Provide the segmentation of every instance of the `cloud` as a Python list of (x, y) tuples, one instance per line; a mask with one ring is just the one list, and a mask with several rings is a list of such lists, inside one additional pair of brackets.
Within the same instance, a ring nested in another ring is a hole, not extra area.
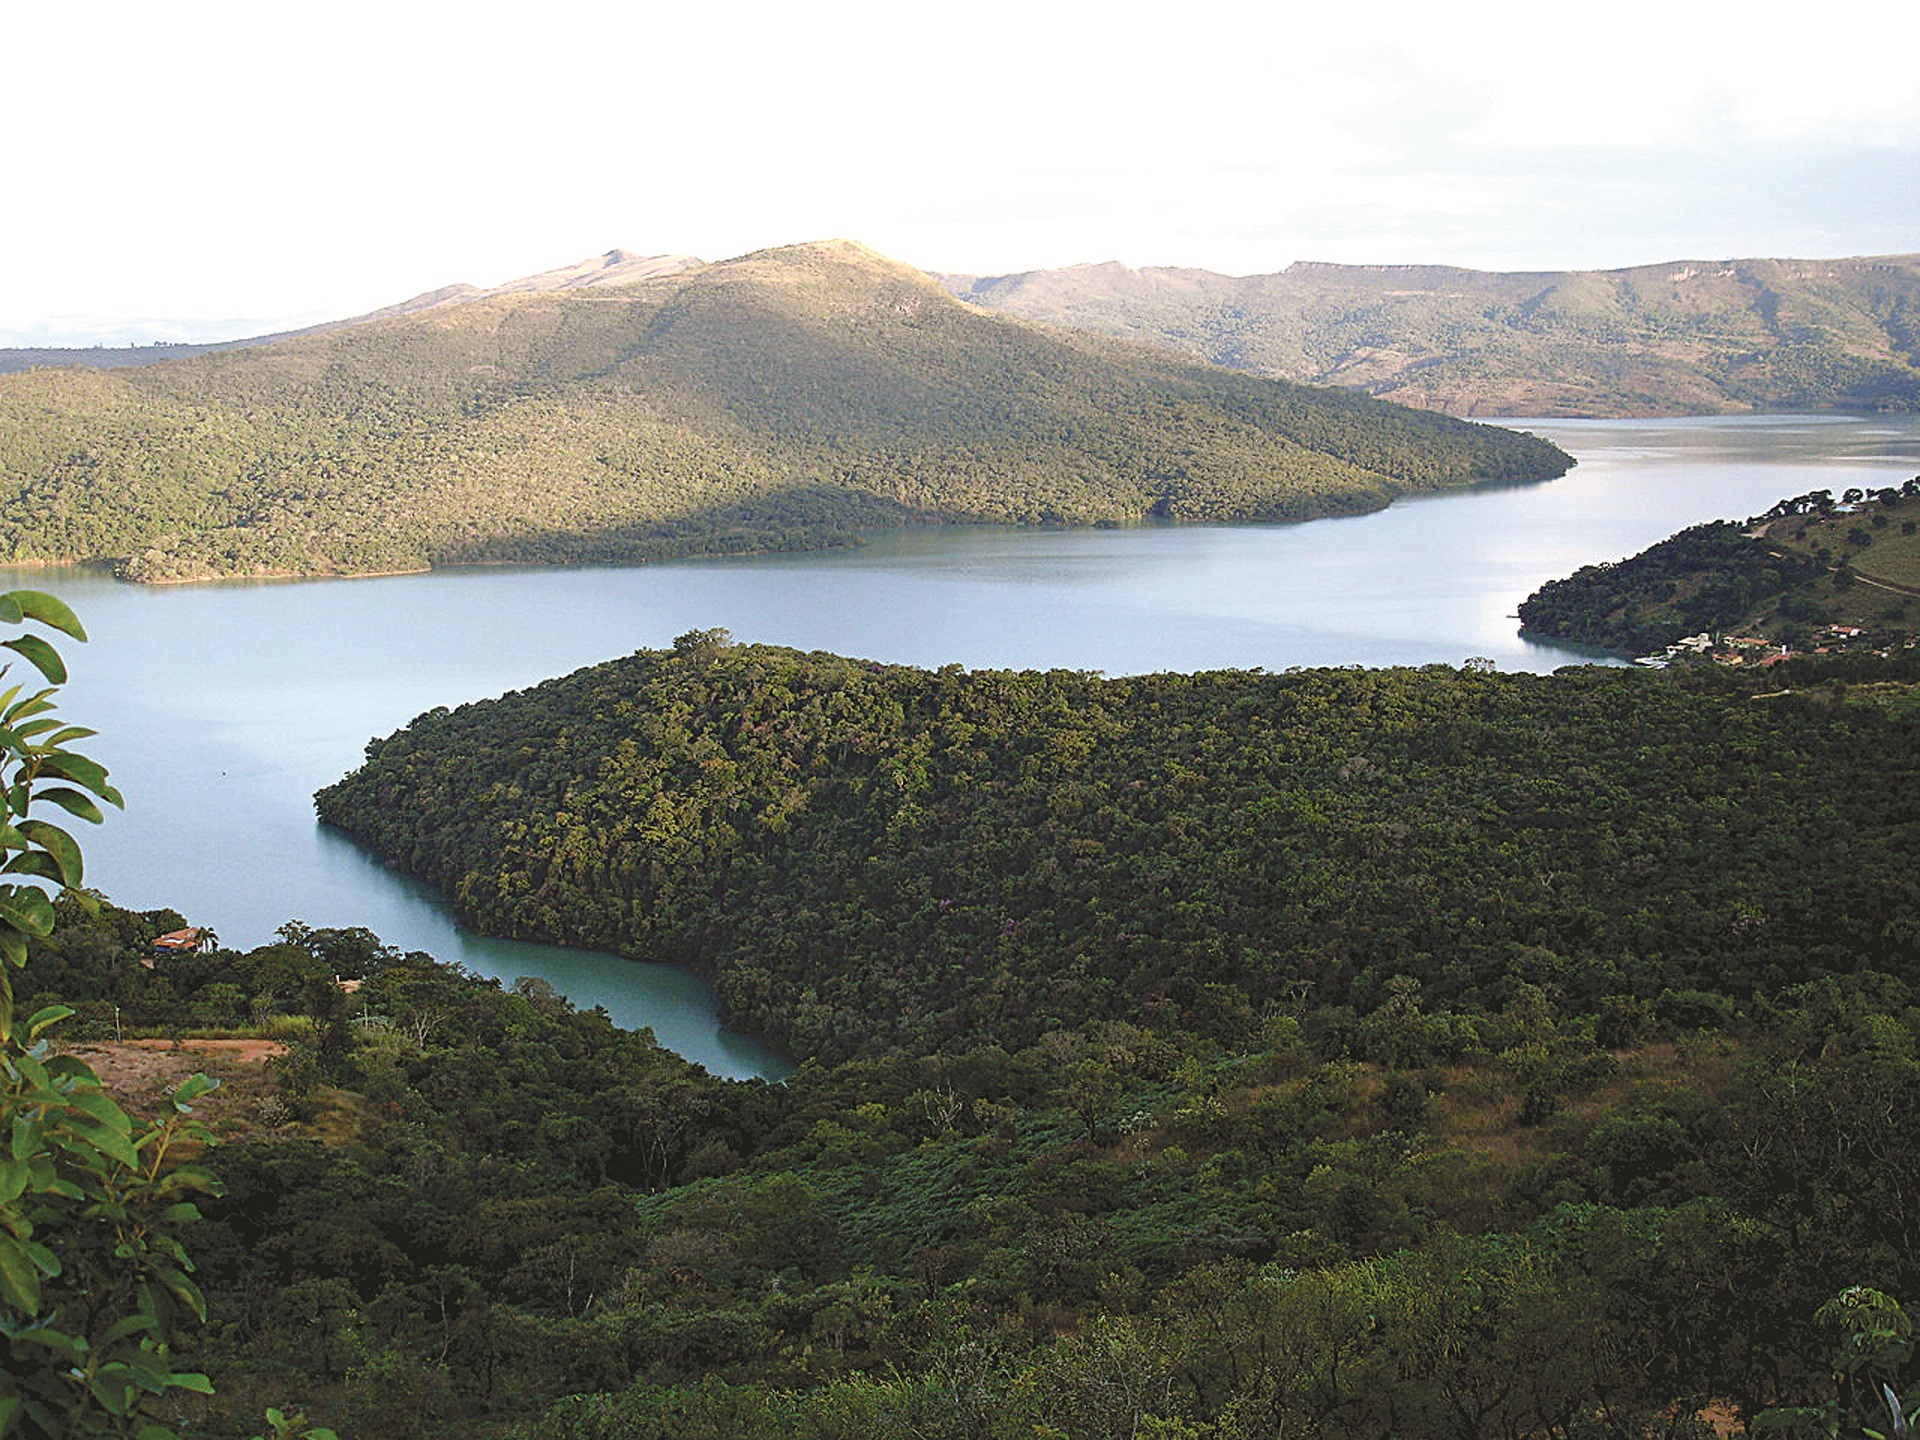
[(489, 285), (614, 246), (722, 257), (767, 245), (845, 234), (928, 268), (989, 271), (1110, 258), (1251, 272), (1306, 258), (1549, 268), (1621, 265), (1698, 254), (1910, 250), (1920, 91), (1903, 46), (1861, 43), (1862, 33), (1899, 33), (1905, 11), (1869, 0), (1841, 25), (1726, 24), (1717, 9), (1630, 0), (1576, 18), (1516, 0), (1445, 6), (1392, 0), (1355, 12), (1203, 1), (1141, 14), (1069, 0), (982, 0), (963, 9), (848, 3), (623, 8), (559, 0), (523, 15), (431, 0), (340, 0), (326, 12), (214, 0), (165, 7), (106, 0), (87, 8), (29, 7), (20, 17), (9, 103), (36, 128), (9, 156), (12, 223), (0, 238), (0, 327), (43, 327), (51, 316), (352, 314), (457, 280)]

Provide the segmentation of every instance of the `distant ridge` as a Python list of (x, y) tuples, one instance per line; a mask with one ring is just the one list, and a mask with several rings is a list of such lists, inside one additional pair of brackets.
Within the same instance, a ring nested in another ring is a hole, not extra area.
[(1201, 365), (1164, 352), (990, 314), (954, 299), (930, 277), (847, 240), (767, 250), (716, 264), (616, 252), (487, 290), (440, 289), (360, 320), (142, 367), (41, 369), (0, 377), (0, 558), (16, 562), (115, 559), (129, 578), (156, 581), (256, 575), (367, 574), (468, 562), (612, 562), (830, 545), (875, 527), (952, 522), (1097, 524), (1165, 520), (1295, 519), (1375, 509), (1406, 492), (1485, 479), (1545, 479), (1572, 462), (1538, 438)]
[(81, 365), (96, 369), (139, 366), (328, 332), (372, 321), (402, 316), (490, 295), (566, 290), (585, 286), (629, 282), (683, 271), (703, 264), (697, 257), (676, 254), (641, 256), (614, 249), (574, 264), (486, 288), (465, 284), (452, 284), (365, 314), (294, 330), (207, 344), (154, 344), (118, 346), (0, 348), (0, 375), (45, 366)]
[(1827, 260), (1684, 260), (1610, 271), (1484, 272), (1439, 265), (1348, 265), (1303, 261), (1275, 274), (1232, 277), (1194, 269), (1085, 265), (991, 277), (948, 275), (942, 280), (958, 296), (1000, 312), (1173, 347), (1194, 357), (1263, 375), (1346, 388), (1457, 415), (1634, 416), (1774, 410), (1920, 409), (1920, 254)]

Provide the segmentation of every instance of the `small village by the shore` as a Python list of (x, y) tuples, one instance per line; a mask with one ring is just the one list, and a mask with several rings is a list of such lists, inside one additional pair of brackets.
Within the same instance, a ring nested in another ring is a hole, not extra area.
[(1836, 624), (1816, 626), (1801, 647), (1759, 636), (1716, 635), (1704, 632), (1681, 638), (1659, 651), (1634, 658), (1633, 664), (1649, 668), (1667, 668), (1675, 664), (1708, 664), (1767, 667), (1804, 654), (1870, 654), (1886, 659), (1919, 643), (1912, 634)]

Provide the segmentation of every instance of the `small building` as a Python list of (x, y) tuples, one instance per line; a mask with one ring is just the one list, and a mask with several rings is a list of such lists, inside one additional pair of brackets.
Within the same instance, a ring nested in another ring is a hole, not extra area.
[(157, 936), (152, 943), (152, 953), (161, 956), (197, 953), (203, 941), (203, 930), (199, 927), (188, 927)]

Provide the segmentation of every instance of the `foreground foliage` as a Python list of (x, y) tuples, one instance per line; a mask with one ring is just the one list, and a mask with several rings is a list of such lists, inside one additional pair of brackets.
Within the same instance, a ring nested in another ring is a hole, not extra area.
[[(718, 1082), (529, 982), (503, 991), (355, 932), (289, 927), (283, 942), (149, 973), (108, 938), (170, 920), (72, 912), (46, 946), (89, 957), (134, 1022), (193, 1013), (210, 989), (233, 987), (295, 1047), (217, 1163), (227, 1187), (194, 1238), (211, 1317), (202, 1350), (221, 1397), (195, 1421), (207, 1433), (244, 1436), (264, 1394), (295, 1394), (306, 1414), (361, 1436), (493, 1433), (518, 1417), (527, 1436), (1068, 1435), (1678, 1436), (1710, 1398), (1749, 1417), (1768, 1407), (1819, 1410), (1832, 1392), (1819, 1311), (1840, 1273), (1913, 1294), (1920, 1215), (1903, 1179), (1920, 1161), (1920, 1131), (1905, 1100), (1920, 1079), (1920, 993), (1888, 974), (1832, 977), (1759, 1004), (1722, 994), (1718, 1029), (1647, 1017), (1633, 1045), (1602, 1045), (1599, 1025), (1524, 985), (1495, 1013), (1430, 1007), (1405, 985), (1377, 1012), (1299, 1002), (1250, 1021), (1230, 1043), (1169, 1021), (1050, 1031), (1033, 1044), (805, 1067), (790, 1085)], [(304, 964), (361, 979), (346, 1007), (284, 980)]]
[(81, 850), (67, 830), (42, 818), (47, 806), (91, 823), (101, 820), (100, 803), (121, 804), (102, 767), (69, 747), (93, 732), (57, 719), (53, 694), (67, 672), (55, 645), (25, 625), (36, 624), (77, 641), (86, 638), (77, 620), (61, 602), (36, 591), (0, 594), (0, 623), (14, 632), (0, 643), (39, 672), (44, 688), (15, 684), (0, 693), (0, 953), (0, 1229), (0, 1331), (7, 1362), (0, 1380), (0, 1436), (139, 1435), (149, 1440), (172, 1434), (152, 1418), (173, 1391), (206, 1392), (206, 1376), (176, 1368), (171, 1345), (184, 1320), (203, 1319), (206, 1309), (179, 1232), (199, 1216), (193, 1199), (218, 1188), (205, 1170), (174, 1158), (176, 1145), (204, 1140), (190, 1105), (209, 1085), (199, 1076), (175, 1090), (162, 1120), (139, 1122), (108, 1097), (87, 1065), (49, 1051), (46, 1034), (73, 1011), (57, 1003), (17, 1012), (15, 971), (26, 963), (31, 943), (52, 933), (56, 910), (49, 893), (75, 895), (82, 882)]

